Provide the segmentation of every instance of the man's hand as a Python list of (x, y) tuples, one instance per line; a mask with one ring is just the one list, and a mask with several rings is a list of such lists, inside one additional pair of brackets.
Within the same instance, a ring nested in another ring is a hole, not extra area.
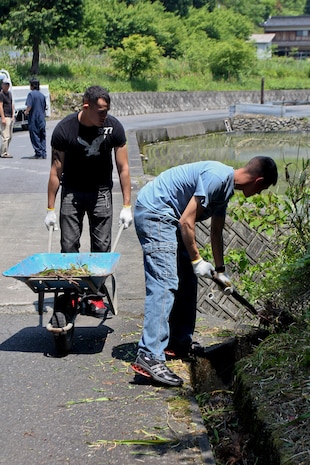
[(212, 279), (213, 274), (215, 270), (214, 266), (210, 263), (206, 261), (201, 257), (197, 260), (192, 261), (192, 264), (194, 272), (197, 277), (206, 277)]
[(58, 231), (57, 220), (56, 214), (54, 209), (48, 209), (47, 212), (47, 214), (45, 218), (45, 224), (48, 230), (52, 227), (54, 231)]
[(124, 225), (124, 229), (127, 229), (132, 223), (133, 219), (132, 212), (130, 204), (129, 206), (123, 206), (123, 207), (120, 213), (119, 221), (119, 225)]
[(231, 295), (233, 291), (233, 285), (231, 281), (231, 280), (227, 274), (222, 272), (223, 273), (215, 273), (214, 276), (219, 282), (220, 280), (220, 284), (219, 286), (222, 291), (225, 295)]

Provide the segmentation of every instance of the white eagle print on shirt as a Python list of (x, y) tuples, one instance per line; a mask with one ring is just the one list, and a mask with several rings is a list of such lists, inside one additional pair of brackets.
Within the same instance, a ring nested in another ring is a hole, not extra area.
[(84, 140), (79, 136), (78, 135), (77, 141), (86, 148), (85, 149), (86, 156), (96, 156), (100, 155), (100, 147), (103, 141), (106, 139), (107, 135), (112, 134), (113, 130), (113, 127), (104, 127), (106, 128), (101, 128), (102, 134), (101, 134), (91, 142), (91, 144)]

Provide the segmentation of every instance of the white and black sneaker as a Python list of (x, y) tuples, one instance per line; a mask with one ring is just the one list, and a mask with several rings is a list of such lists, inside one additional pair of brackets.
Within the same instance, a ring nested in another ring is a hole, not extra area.
[(133, 370), (140, 374), (144, 376), (149, 377), (160, 383), (172, 386), (180, 386), (183, 384), (183, 380), (168, 368), (163, 361), (160, 361), (150, 358), (144, 353), (140, 353), (137, 357), (135, 362), (131, 366)]

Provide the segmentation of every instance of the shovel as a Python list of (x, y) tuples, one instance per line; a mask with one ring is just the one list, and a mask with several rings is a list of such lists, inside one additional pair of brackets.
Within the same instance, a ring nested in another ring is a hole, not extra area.
[[(240, 303), (250, 311), (250, 313), (256, 316), (260, 316), (258, 312), (253, 305), (249, 302), (241, 295), (234, 289), (230, 295), (233, 297)], [(213, 275), (212, 280), (222, 289), (224, 289), (226, 287), (224, 283), (221, 280), (217, 279), (215, 275)]]

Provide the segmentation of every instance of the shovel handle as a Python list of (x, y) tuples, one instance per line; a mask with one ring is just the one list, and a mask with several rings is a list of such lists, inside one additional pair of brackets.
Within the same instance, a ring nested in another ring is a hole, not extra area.
[[(249, 302), (234, 289), (233, 288), (233, 292), (231, 294), (232, 298), (233, 297), (240, 303), (250, 311), (250, 313), (251, 313), (256, 316), (260, 314), (258, 312), (253, 305)], [(212, 280), (220, 287), (223, 289), (224, 286), (222, 282), (214, 276), (213, 276)]]

